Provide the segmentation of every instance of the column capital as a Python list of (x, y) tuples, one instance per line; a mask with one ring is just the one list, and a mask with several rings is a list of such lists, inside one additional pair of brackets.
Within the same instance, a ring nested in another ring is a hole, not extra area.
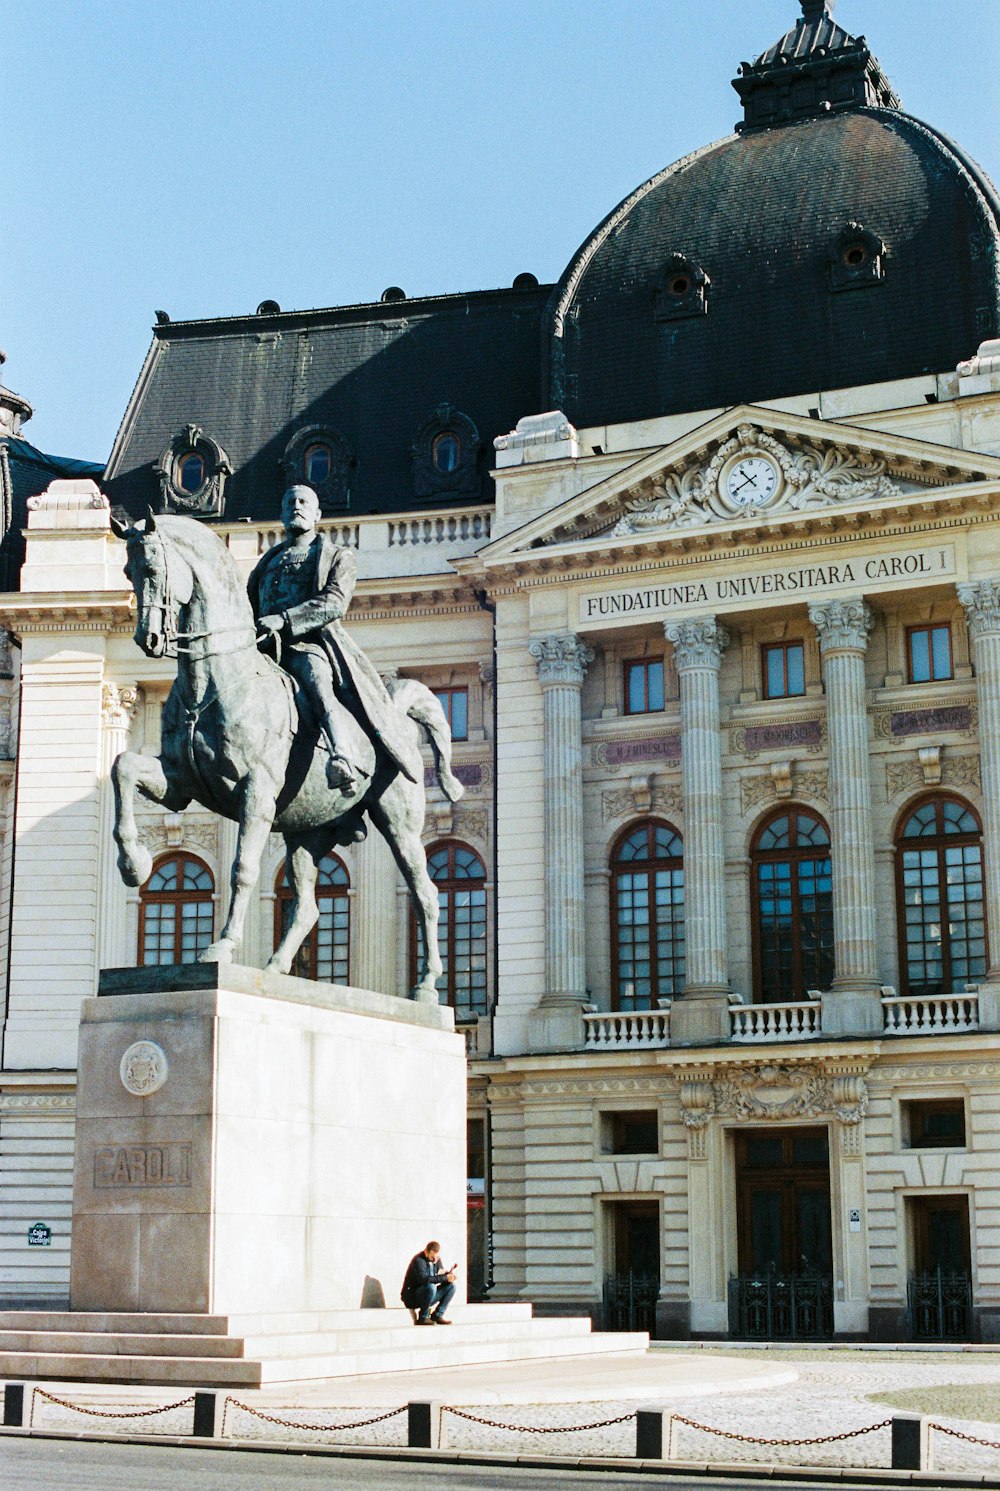
[(571, 633), (553, 635), (529, 642), (528, 651), (536, 663), (540, 682), (543, 688), (560, 685), (581, 687), (587, 668), (594, 659), (594, 651), (577, 636)]
[(969, 630), (974, 639), (986, 635), (1000, 635), (1000, 580), (986, 579), (980, 581), (960, 583), (956, 586), (959, 599), (965, 609)]
[(867, 649), (868, 635), (873, 625), (873, 617), (869, 606), (862, 598), (808, 603), (808, 614), (819, 635), (821, 652), (825, 657), (828, 653), (850, 651), (864, 653)]
[(730, 632), (711, 615), (664, 624), (664, 636), (674, 647), (675, 666), (679, 672), (697, 668), (719, 670), (722, 656), (730, 642)]
[(136, 686), (125, 686), (105, 681), (102, 686), (101, 714), (104, 727), (108, 729), (129, 730), (138, 702), (139, 692)]

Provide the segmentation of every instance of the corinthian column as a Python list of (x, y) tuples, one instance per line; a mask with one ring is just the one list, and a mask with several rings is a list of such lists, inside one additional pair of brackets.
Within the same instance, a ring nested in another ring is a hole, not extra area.
[(722, 656), (729, 643), (729, 632), (712, 616), (665, 624), (665, 638), (672, 644), (680, 688), (682, 785), (684, 816), (684, 879), (686, 981), (682, 1000), (675, 1001), (671, 1012), (671, 1044), (687, 1044), (729, 1038), (728, 1007), (729, 984), (726, 941), (724, 845), (723, 841), (719, 674)]
[(875, 896), (875, 861), (872, 821), (865, 681), (865, 655), (873, 618), (869, 608), (862, 598), (811, 603), (808, 612), (819, 636), (826, 694), (829, 749), (830, 813), (835, 971), (831, 997), (824, 997), (822, 1012), (824, 1034), (872, 1034), (882, 1029)]
[[(985, 883), (989, 945), (989, 964), (988, 981), (992, 984), (1000, 983), (1000, 580), (988, 579), (957, 585), (958, 596), (965, 609), (972, 643), (977, 685), (979, 749), (980, 753)], [(985, 1029), (984, 1010), (980, 1010), (980, 1025)]]
[(532, 1042), (536, 1049), (578, 1044), (581, 1036), (579, 1010), (585, 999), (584, 876), (581, 717), (581, 690), (586, 669), (595, 653), (572, 633), (530, 641), (528, 651), (536, 663), (543, 696), (544, 826), (545, 884), (545, 990), (538, 1011)]

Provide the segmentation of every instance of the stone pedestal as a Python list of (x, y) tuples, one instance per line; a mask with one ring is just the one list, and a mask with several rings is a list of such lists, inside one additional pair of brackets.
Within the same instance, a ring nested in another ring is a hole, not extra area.
[(70, 1302), (74, 1310), (268, 1316), (396, 1304), (406, 1262), (431, 1236), (443, 1241), (446, 1263), (459, 1262), (459, 1289), (465, 1281), (465, 1048), (449, 1009), (233, 966), (189, 965), (103, 972), (100, 997), (85, 1000), (81, 1023)]

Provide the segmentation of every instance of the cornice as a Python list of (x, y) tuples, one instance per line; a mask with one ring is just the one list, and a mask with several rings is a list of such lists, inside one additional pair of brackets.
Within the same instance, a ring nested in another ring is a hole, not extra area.
[[(662, 570), (665, 564), (679, 573), (722, 562), (759, 561), (768, 556), (792, 557), (837, 546), (924, 535), (962, 532), (995, 522), (1000, 509), (1000, 489), (986, 493), (978, 487), (974, 506), (985, 510), (970, 512), (972, 503), (939, 519), (938, 510), (951, 506), (951, 501), (930, 501), (922, 496), (912, 504), (912, 514), (840, 510), (805, 519), (773, 521), (742, 529), (733, 543), (731, 533), (715, 530), (685, 530), (670, 537), (608, 541), (607, 545), (565, 546), (540, 548), (494, 559), (479, 555), (484, 587), (492, 597), (573, 581), (616, 580)], [(782, 541), (776, 531), (779, 527), (792, 535), (792, 541)]]
[(135, 624), (135, 601), (131, 590), (116, 591), (81, 591), (10, 593), (0, 596), (0, 626), (18, 636), (30, 633), (116, 631), (131, 632)]

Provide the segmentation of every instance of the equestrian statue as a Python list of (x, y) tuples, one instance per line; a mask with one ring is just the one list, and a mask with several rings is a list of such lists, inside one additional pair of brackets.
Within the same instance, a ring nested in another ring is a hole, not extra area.
[(245, 590), (236, 564), (219, 534), (191, 517), (150, 514), (142, 525), (112, 525), (127, 544), (126, 572), (139, 608), (134, 640), (151, 657), (177, 657), (177, 676), (164, 708), (160, 757), (125, 751), (113, 764), (119, 868), (127, 886), (143, 885), (152, 870), (151, 854), (140, 842), (134, 813), (137, 793), (176, 813), (193, 800), (239, 824), (229, 912), (219, 938), (200, 954), (200, 961), (229, 962), (242, 938), (245, 918), (270, 832), (283, 834), (292, 902), (288, 925), (267, 967), (284, 974), (319, 917), (315, 893), (319, 864), (334, 846), (361, 841), (370, 821), (387, 840), (412, 897), (420, 933), (415, 999), (437, 1003), (436, 981), (442, 970), (437, 938), (438, 900), (421, 841), (425, 807), (421, 731), (430, 739), (440, 789), (454, 802), (464, 791), (452, 772), (450, 727), (438, 700), (426, 686), (409, 678), (385, 683), (342, 624), (356, 584), (356, 556), (317, 528), (321, 509), (312, 488), (290, 487), (281, 502), (286, 539), (263, 554)]

